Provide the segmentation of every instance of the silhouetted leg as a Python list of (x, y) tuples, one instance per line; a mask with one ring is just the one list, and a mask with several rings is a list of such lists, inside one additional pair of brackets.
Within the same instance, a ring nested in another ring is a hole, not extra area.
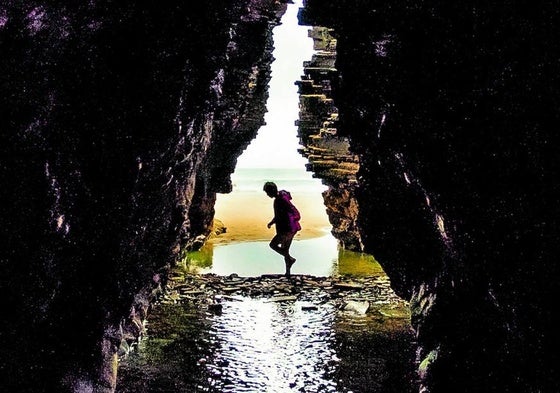
[(272, 249), (281, 255), (284, 256), (284, 260), (286, 265), (286, 276), (290, 276), (290, 270), (291, 266), (295, 263), (296, 259), (289, 254), (289, 249), (291, 245), (295, 232), (293, 233), (285, 233), (277, 234), (271, 241), (269, 245)]
[(272, 249), (281, 255), (285, 257), (285, 251), (282, 247), (282, 237), (279, 233), (272, 238), (272, 239), (269, 244), (270, 248)]

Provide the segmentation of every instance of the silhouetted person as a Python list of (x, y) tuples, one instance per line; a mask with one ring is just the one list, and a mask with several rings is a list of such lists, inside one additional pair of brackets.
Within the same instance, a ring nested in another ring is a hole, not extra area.
[(276, 228), (276, 234), (271, 241), (269, 245), (272, 249), (284, 257), (286, 268), (285, 276), (289, 277), (291, 266), (295, 263), (296, 259), (289, 254), (289, 249), (293, 239), (297, 231), (302, 230), (299, 222), (300, 218), (300, 214), (296, 207), (291, 202), (291, 196), (289, 192), (284, 190), (278, 191), (276, 183), (271, 182), (265, 182), (263, 189), (270, 198), (274, 198), (273, 208), (274, 210), (274, 217), (267, 225), (268, 228), (275, 224)]

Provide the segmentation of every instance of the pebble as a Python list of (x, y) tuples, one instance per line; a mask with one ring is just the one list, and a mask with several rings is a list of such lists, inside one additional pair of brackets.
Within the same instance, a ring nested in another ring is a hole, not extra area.
[(319, 277), (308, 275), (292, 275), (290, 279), (278, 274), (263, 275), (258, 277), (241, 277), (236, 274), (221, 276), (213, 274), (197, 274), (185, 273), (181, 276), (176, 272), (172, 272), (166, 286), (164, 294), (160, 301), (166, 303), (197, 302), (206, 303), (209, 311), (218, 314), (222, 311), (221, 303), (225, 301), (242, 301), (244, 297), (262, 298), (269, 302), (303, 301), (302, 310), (312, 311), (328, 301), (338, 301), (341, 309), (345, 307), (352, 308), (354, 312), (361, 314), (378, 312), (380, 308), (384, 308), (383, 315), (387, 315), (387, 306), (400, 312), (391, 312), (396, 318), (408, 313), (408, 302), (398, 297), (392, 290), (388, 276), (356, 277)]

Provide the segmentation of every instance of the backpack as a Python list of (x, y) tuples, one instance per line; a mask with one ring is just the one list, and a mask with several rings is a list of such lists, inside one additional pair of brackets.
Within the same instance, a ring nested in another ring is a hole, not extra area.
[(293, 232), (301, 230), (301, 226), (299, 222), (301, 218), (301, 215), (299, 211), (296, 207), (291, 201), (292, 198), (290, 192), (283, 190), (279, 191), (279, 196), (285, 201), (289, 208), (288, 212), (289, 224)]

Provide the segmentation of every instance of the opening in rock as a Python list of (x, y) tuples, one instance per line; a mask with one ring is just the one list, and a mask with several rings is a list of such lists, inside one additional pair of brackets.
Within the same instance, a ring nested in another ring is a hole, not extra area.
[[(291, 252), (297, 260), (292, 269), (292, 274), (308, 274), (318, 276), (329, 276), (348, 273), (372, 274), (382, 270), (373, 257), (359, 252), (359, 240), (345, 241), (358, 235), (354, 222), (357, 211), (350, 189), (355, 183), (357, 160), (349, 151), (348, 141), (336, 136), (333, 130), (337, 115), (330, 93), (327, 74), (334, 71), (335, 42), (326, 29), (298, 25), (298, 7), (291, 4), (282, 20), (282, 24), (274, 29), (274, 58), (265, 118), (266, 125), (260, 128), (257, 136), (239, 158), (235, 172), (232, 176), (233, 189), (231, 193), (218, 195), (215, 207), (216, 230), (224, 232), (212, 238), (199, 250), (190, 254), (187, 260), (193, 270), (200, 273), (214, 273), (222, 275), (258, 276), (264, 274), (282, 274), (285, 268), (282, 257), (271, 251), (268, 244), (275, 231), (266, 227), (272, 216), (272, 202), (263, 191), (265, 181), (274, 181), (279, 188), (290, 192), (294, 202), (302, 214), (301, 231), (297, 233), (291, 247)], [(322, 193), (331, 205), (326, 208)], [(322, 108), (318, 117), (317, 106)]]
[(321, 193), (327, 188), (305, 168), (307, 160), (297, 151), (301, 147), (297, 136), (298, 102), (298, 87), (293, 83), (301, 77), (303, 62), (311, 58), (313, 51), (313, 42), (307, 35), (308, 27), (298, 26), (296, 5), (290, 5), (282, 20), (282, 24), (273, 29), (274, 47), (272, 69), (264, 126), (239, 159), (235, 172), (232, 176), (233, 190), (230, 194), (220, 194), (217, 199), (215, 216), (226, 228), (226, 232), (212, 239), (197, 253), (190, 256), (203, 268), (198, 271), (228, 275), (234, 273), (244, 276), (258, 276), (262, 274), (283, 274), (285, 269), (283, 257), (271, 251), (268, 245), (276, 230), (266, 226), (273, 216), (272, 201), (263, 191), (263, 184), (267, 181), (275, 182), (280, 190), (288, 190), (302, 215), (301, 224), (302, 230), (295, 235), (290, 251), (297, 260), (292, 269), (293, 274), (303, 273), (321, 276), (328, 276), (335, 272), (338, 253), (337, 242), (330, 232), (331, 227), (326, 214)]
[[(314, 28), (308, 36), (309, 27), (298, 26), (297, 12), (301, 2), (289, 6), (274, 34), (275, 48), (265, 126), (240, 159), (233, 177), (233, 193), (218, 196), (215, 215), (227, 229), (207, 242), (200, 250), (189, 253), (186, 265), (175, 268), (165, 295), (148, 320), (148, 335), (121, 367), (121, 393), (144, 390), (148, 385), (154, 392), (163, 387), (171, 391), (268, 392), (325, 392), (380, 391), (405, 393), (412, 390), (413, 351), (407, 304), (390, 290), (389, 279), (372, 256), (344, 249), (340, 243), (352, 248), (352, 235), (344, 236), (344, 230), (353, 229), (347, 211), (358, 208), (349, 201), (357, 164), (348, 152), (348, 143), (333, 132), (336, 113), (326, 80), (334, 59), (332, 39), (326, 30)], [(284, 259), (268, 247), (275, 230), (266, 226), (273, 214), (272, 201), (262, 190), (267, 180), (292, 193), (293, 201), (302, 214), (301, 230), (292, 243), (291, 254), (298, 259), (292, 268), (292, 279), (284, 278)], [(320, 174), (323, 181), (313, 177), (311, 170)], [(331, 205), (325, 208), (322, 192)], [(326, 209), (335, 223), (334, 231)], [(317, 105), (324, 109), (317, 115)], [(298, 145), (300, 137), (305, 146)]]

